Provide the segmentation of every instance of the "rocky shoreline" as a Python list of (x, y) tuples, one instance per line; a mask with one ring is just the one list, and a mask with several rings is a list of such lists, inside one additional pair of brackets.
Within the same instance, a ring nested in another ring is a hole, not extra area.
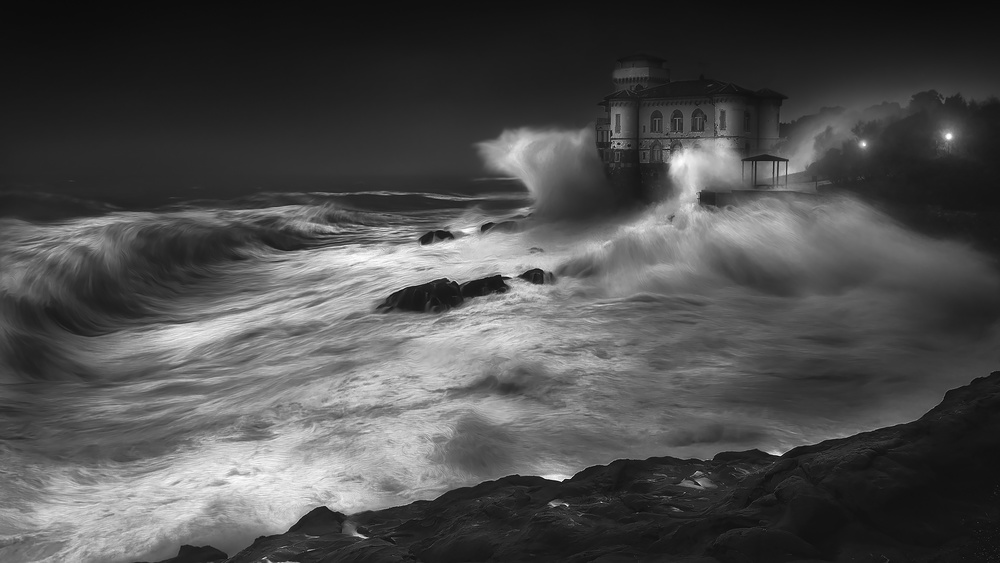
[(183, 546), (177, 556), (161, 563), (362, 562), (568, 561), (573, 562), (677, 561), (690, 563), (815, 562), (1000, 562), (1000, 370), (947, 393), (940, 405), (913, 422), (793, 449), (780, 457), (757, 451), (719, 453), (711, 461), (660, 457), (643, 460), (617, 460), (607, 465), (590, 467), (563, 482), (515, 475), (451, 491), (434, 500), (347, 516), (319, 506), (283, 534), (260, 537), (249, 547), (231, 557), (211, 547)]

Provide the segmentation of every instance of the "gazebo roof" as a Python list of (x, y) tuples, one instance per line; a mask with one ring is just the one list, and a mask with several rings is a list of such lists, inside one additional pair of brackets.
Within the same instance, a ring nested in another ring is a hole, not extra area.
[(750, 157), (746, 157), (741, 160), (744, 162), (788, 162), (789, 159), (767, 154), (763, 154)]

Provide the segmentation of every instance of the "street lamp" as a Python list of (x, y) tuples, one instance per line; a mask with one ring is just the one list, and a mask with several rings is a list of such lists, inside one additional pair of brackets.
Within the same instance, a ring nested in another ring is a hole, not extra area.
[(859, 146), (861, 149), (865, 149), (867, 146), (867, 141), (865, 140), (860, 140), (859, 142)]
[(950, 154), (952, 151), (952, 143), (954, 139), (954, 134), (950, 131), (943, 131), (942, 134), (945, 142), (944, 145), (945, 152)]

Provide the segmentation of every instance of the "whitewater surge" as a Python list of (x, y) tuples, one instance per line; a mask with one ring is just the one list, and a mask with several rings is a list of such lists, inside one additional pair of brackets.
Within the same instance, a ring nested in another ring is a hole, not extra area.
[[(562, 476), (621, 457), (707, 457), (724, 450), (759, 448), (770, 452), (912, 419), (938, 402), (944, 391), (998, 368), (1000, 280), (994, 261), (955, 242), (924, 238), (856, 200), (829, 200), (821, 205), (768, 201), (737, 209), (710, 211), (695, 206), (692, 196), (699, 182), (724, 182), (717, 156), (691, 154), (673, 168), (681, 193), (675, 200), (604, 216), (596, 211), (615, 199), (601, 178), (576, 180), (591, 148), (573, 132), (508, 131), (485, 148), (520, 182), (492, 180), (407, 191), (378, 186), (334, 194), (258, 194), (251, 202), (186, 202), (157, 210), (131, 211), (88, 205), (86, 214), (52, 219), (0, 216), (0, 561), (132, 561), (171, 558), (180, 544), (213, 545), (233, 554), (260, 535), (281, 532), (317, 504), (348, 513), (434, 497), (448, 489), (514, 473)], [(395, 289), (441, 277), (464, 281), (498, 273), (514, 276), (533, 266), (557, 273), (556, 284), (538, 286), (513, 278), (509, 293), (479, 297), (443, 314), (375, 313), (375, 306)], [(436, 227), (455, 231), (455, 239), (421, 247), (416, 238)], [(519, 232), (478, 232), (483, 221), (520, 220)], [(525, 209), (525, 186), (536, 204)]]

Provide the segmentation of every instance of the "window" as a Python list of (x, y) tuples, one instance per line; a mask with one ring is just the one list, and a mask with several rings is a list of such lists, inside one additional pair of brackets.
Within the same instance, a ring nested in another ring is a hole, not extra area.
[(744, 111), (744, 131), (749, 133), (751, 129), (751, 113), (748, 111)]
[(720, 130), (727, 130), (727, 119), (726, 110), (720, 110), (719, 125)]
[(614, 161), (616, 162), (620, 162), (621, 158), (621, 154), (620, 151), (615, 151)]
[(679, 110), (675, 110), (671, 116), (671, 132), (683, 132), (683, 118), (682, 114)]
[(706, 114), (700, 109), (696, 109), (692, 115), (692, 131), (697, 132), (703, 132), (705, 128)]
[(651, 114), (650, 123), (650, 131), (656, 133), (662, 133), (662, 122), (663, 120), (661, 112), (657, 110)]
[(662, 146), (659, 142), (655, 142), (651, 148), (651, 160), (654, 162), (663, 162), (663, 155)]
[(616, 113), (615, 116), (615, 133), (621, 133), (621, 114)]

